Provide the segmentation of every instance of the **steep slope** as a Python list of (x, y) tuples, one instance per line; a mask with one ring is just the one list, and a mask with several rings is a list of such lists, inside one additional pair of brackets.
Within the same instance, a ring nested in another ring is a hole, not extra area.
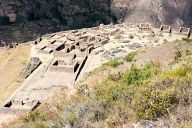
[(168, 24), (172, 25), (176, 27), (183, 25), (190, 26), (192, 25), (192, 16), (191, 18), (192, 12), (192, 0), (113, 0), (111, 8), (112, 11), (117, 17), (119, 19), (133, 23), (145, 22), (149, 22), (153, 24), (155, 26), (157, 26), (161, 24)]
[(169, 24), (175, 27), (184, 26), (192, 26), (192, 0), (0, 0), (0, 38), (7, 42), (15, 41), (19, 42), (23, 42), (34, 39), (42, 34), (69, 29), (74, 29), (78, 28), (96, 26), (101, 23), (108, 24), (111, 22), (120, 21), (125, 21), (136, 25), (140, 22), (148, 22), (157, 27), (161, 24)]
[(1, 0), (0, 3), (0, 38), (7, 42), (16, 41), (20, 42), (24, 41), (31, 40), (43, 34), (62, 30), (79, 28), (99, 25), (100, 23), (104, 23), (109, 24), (112, 18), (110, 11), (110, 0), (31, 0)]

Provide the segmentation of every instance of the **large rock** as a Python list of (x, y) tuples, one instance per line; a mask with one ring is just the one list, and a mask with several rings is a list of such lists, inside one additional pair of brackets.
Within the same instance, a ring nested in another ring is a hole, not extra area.
[(40, 59), (37, 57), (32, 57), (29, 62), (28, 64), (21, 74), (22, 79), (23, 78), (27, 78), (41, 63)]

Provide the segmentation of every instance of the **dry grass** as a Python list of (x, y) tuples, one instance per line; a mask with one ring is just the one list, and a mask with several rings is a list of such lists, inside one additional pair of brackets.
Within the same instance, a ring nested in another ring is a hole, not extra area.
[(22, 44), (17, 47), (18, 48), (6, 50), (5, 49), (1, 49), (0, 52), (0, 103), (2, 103), (18, 88), (21, 84), (20, 80), (19, 79), (19, 75), (24, 67), (25, 66), (24, 62), (25, 62), (28, 60), (30, 51), (30, 45), (28, 44)]

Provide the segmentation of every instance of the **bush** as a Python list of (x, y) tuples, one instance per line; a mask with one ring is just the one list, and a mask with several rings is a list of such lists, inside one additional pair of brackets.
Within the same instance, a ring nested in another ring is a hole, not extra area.
[(182, 67), (178, 67), (180, 68), (173, 70), (175, 71), (172, 71), (174, 75), (174, 76), (185, 77), (187, 74), (187, 69), (188, 71), (187, 67), (183, 67), (185, 66)]
[(129, 36), (129, 39), (133, 39), (134, 37), (131, 33)]
[(150, 120), (158, 118), (169, 113), (169, 110), (175, 107), (179, 102), (179, 100), (176, 95), (177, 91), (173, 88), (168, 88), (164, 90), (159, 89), (158, 87), (154, 88), (148, 87), (140, 87), (142, 88), (138, 88), (137, 92), (133, 97), (133, 99), (131, 103), (132, 108), (136, 114), (138, 119), (141, 119)]
[(48, 128), (48, 126), (47, 125), (42, 123), (43, 122), (39, 122), (35, 124), (34, 128)]
[(134, 58), (137, 54), (137, 52), (132, 52), (130, 53), (124, 57), (124, 60), (128, 62), (132, 62)]
[(28, 114), (24, 119), (24, 122), (31, 122), (32, 121), (33, 122), (39, 120), (45, 120), (46, 115), (45, 114), (45, 113), (37, 110), (35, 111), (33, 111)]
[(158, 73), (158, 69), (152, 62), (146, 65), (145, 66), (143, 69), (139, 69), (134, 65), (132, 65), (131, 69), (126, 71), (123, 75), (123, 79), (122, 77), (123, 83), (124, 83), (128, 85), (133, 84), (137, 84), (143, 80), (146, 80), (154, 76)]
[(187, 38), (183, 38), (182, 41), (184, 41), (188, 43), (192, 43), (192, 39)]
[(103, 64), (103, 66), (107, 66), (115, 68), (116, 67), (122, 64), (122, 62), (119, 62), (119, 61), (115, 59), (116, 60), (111, 60), (106, 63)]

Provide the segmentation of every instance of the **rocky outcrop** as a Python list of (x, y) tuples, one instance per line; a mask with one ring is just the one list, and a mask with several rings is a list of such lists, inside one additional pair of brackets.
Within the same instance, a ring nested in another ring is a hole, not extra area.
[(37, 57), (32, 57), (29, 62), (28, 64), (21, 74), (21, 78), (26, 78), (38, 67), (41, 63), (40, 59)]

